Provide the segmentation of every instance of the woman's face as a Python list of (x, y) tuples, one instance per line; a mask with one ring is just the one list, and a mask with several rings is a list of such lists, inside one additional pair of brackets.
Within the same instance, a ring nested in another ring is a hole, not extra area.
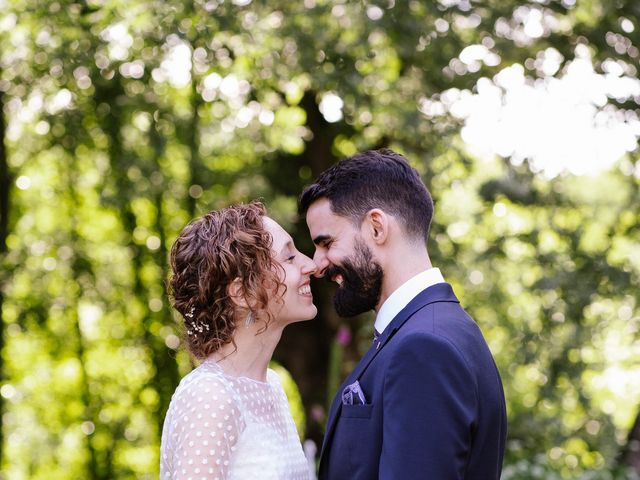
[(272, 301), (269, 308), (278, 323), (287, 324), (303, 320), (313, 319), (317, 313), (317, 309), (313, 302), (310, 286), (310, 278), (316, 269), (315, 263), (308, 257), (297, 250), (290, 235), (276, 222), (268, 217), (264, 217), (264, 227), (271, 234), (273, 242), (272, 247), (274, 257), (281, 266), (285, 277), (280, 279), (286, 285), (286, 290), (280, 302)]

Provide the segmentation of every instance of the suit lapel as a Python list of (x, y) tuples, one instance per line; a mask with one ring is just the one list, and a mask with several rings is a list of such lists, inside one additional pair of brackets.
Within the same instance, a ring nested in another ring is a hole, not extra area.
[(366, 369), (376, 356), (384, 347), (393, 336), (415, 313), (431, 303), (450, 301), (458, 302), (450, 285), (445, 283), (441, 283), (432, 286), (424, 290), (411, 300), (404, 309), (400, 311), (387, 327), (381, 335), (376, 345), (371, 348), (372, 355), (365, 355), (355, 368), (350, 377), (350, 383), (360, 378)]
[(333, 434), (335, 427), (342, 405), (342, 392), (345, 387), (354, 381), (356, 372), (359, 371), (359, 366), (364, 363), (368, 365), (370, 361), (377, 352), (374, 346), (369, 348), (369, 349), (353, 371), (348, 376), (340, 387), (337, 393), (334, 397), (330, 410), (321, 453), (321, 458), (325, 448)]
[(341, 397), (341, 393), (345, 386), (359, 379), (364, 372), (375, 357), (384, 347), (393, 336), (411, 316), (424, 307), (432, 303), (441, 302), (459, 302), (450, 285), (446, 283), (440, 283), (427, 288), (414, 297), (404, 309), (400, 311), (384, 331), (378, 340), (377, 344), (372, 345), (351, 373), (343, 383), (335, 396), (330, 409), (326, 431), (320, 456), (320, 464), (322, 469), (323, 457), (332, 438), (342, 405)]

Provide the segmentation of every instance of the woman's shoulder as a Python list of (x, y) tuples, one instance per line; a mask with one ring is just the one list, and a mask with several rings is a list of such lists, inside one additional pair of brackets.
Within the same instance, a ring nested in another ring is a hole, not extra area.
[(208, 431), (210, 435), (218, 434), (222, 436), (231, 435), (230, 439), (245, 427), (244, 413), (236, 392), (228, 379), (218, 371), (204, 364), (199, 366), (183, 377), (171, 400), (165, 423), (167, 435), (176, 437), (171, 441), (178, 442), (177, 438), (190, 438), (197, 443)]
[(229, 380), (216, 365), (212, 365), (209, 361), (200, 365), (183, 377), (174, 394), (175, 400), (183, 400), (194, 399), (197, 401), (204, 399), (232, 402), (234, 398), (233, 384)]
[(280, 386), (282, 386), (282, 381), (279, 374), (278, 375), (277, 371), (272, 368), (268, 368), (267, 371), (267, 383), (271, 385)]

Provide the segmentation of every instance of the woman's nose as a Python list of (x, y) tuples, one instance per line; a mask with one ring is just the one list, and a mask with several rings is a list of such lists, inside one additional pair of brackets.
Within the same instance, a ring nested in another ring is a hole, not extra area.
[(302, 273), (306, 275), (312, 275), (316, 273), (318, 268), (316, 264), (312, 259), (305, 255), (303, 255), (304, 262), (303, 264)]
[(313, 262), (315, 263), (316, 267), (314, 274), (315, 277), (320, 278), (324, 276), (325, 271), (329, 265), (329, 261), (327, 260), (326, 255), (318, 250), (316, 250), (313, 257)]

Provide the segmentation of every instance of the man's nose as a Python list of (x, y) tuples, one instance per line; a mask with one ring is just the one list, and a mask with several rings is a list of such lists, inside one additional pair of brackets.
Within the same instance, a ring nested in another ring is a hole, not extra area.
[(324, 253), (316, 250), (313, 257), (313, 260), (317, 267), (313, 275), (317, 278), (321, 278), (324, 276), (325, 272), (328, 267), (330, 263)]

